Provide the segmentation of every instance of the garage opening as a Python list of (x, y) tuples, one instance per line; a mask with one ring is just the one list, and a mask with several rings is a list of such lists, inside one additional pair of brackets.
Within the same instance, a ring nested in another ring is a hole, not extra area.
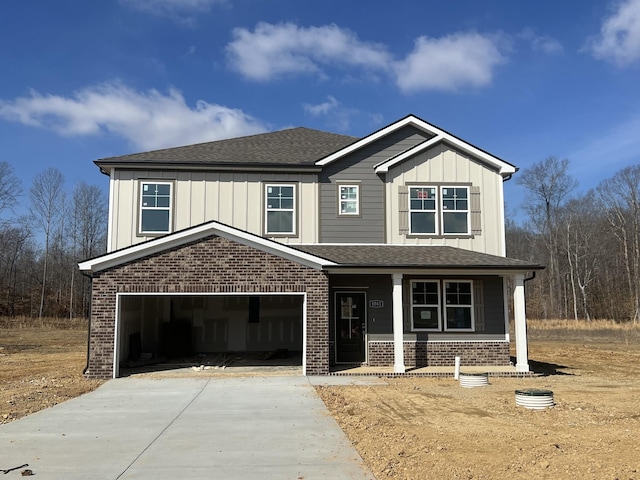
[(178, 295), (150, 294), (146, 295), (119, 295), (119, 314), (116, 350), (116, 376), (134, 371), (178, 368), (187, 366), (212, 368), (286, 366), (302, 367), (303, 341), (304, 295), (283, 295), (238, 294), (230, 295)]

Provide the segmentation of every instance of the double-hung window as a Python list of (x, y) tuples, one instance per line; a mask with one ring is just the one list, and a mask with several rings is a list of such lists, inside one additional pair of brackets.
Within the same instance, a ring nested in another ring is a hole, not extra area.
[(472, 280), (411, 280), (411, 322), (413, 331), (474, 331), (475, 327), (474, 321), (473, 284)]
[(171, 232), (172, 211), (172, 183), (168, 182), (140, 182), (140, 204), (139, 229), (141, 234), (159, 234)]
[(473, 316), (472, 281), (444, 281), (445, 313), (445, 330), (461, 330), (472, 331), (474, 327)]
[(440, 316), (440, 304), (439, 281), (412, 281), (411, 286), (412, 318), (412, 328), (415, 330), (432, 330), (437, 331), (441, 329)]
[(470, 233), (469, 197), (469, 186), (410, 186), (409, 191), (409, 233), (415, 235), (466, 235)]
[(296, 202), (294, 185), (268, 184), (265, 187), (265, 203), (266, 207), (265, 218), (265, 233), (279, 235), (295, 234), (296, 223), (295, 218), (295, 206)]
[(360, 189), (359, 185), (338, 185), (339, 195), (339, 215), (360, 215), (360, 210), (359, 200)]

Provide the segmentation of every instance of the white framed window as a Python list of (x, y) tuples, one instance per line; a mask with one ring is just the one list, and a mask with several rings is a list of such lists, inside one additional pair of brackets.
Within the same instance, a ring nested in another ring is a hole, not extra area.
[(475, 326), (473, 292), (473, 282), (469, 280), (411, 280), (411, 331), (453, 331), (468, 332), (475, 331)]
[(436, 196), (437, 188), (430, 186), (418, 186), (409, 188), (409, 210), (410, 232), (413, 234), (436, 234), (438, 230), (437, 199)]
[(442, 223), (442, 234), (469, 234), (469, 187), (447, 186), (441, 187)]
[(466, 280), (445, 280), (444, 286), (445, 331), (474, 331), (473, 285), (472, 281)]
[(140, 201), (139, 224), (139, 232), (142, 234), (161, 234), (170, 232), (172, 223), (172, 190), (173, 184), (170, 182), (160, 182), (142, 181), (140, 184)]
[(412, 330), (416, 331), (441, 331), (440, 299), (440, 282), (432, 280), (416, 280), (411, 282), (411, 306)]
[(339, 215), (360, 215), (360, 185), (351, 185), (339, 184), (338, 189)]
[(409, 186), (408, 198), (409, 226), (409, 235), (470, 235), (469, 186), (435, 186), (421, 185), (419, 186)]
[(295, 186), (290, 184), (267, 184), (265, 187), (265, 234), (284, 235), (295, 234), (296, 224), (296, 216), (295, 208), (296, 202), (295, 193)]

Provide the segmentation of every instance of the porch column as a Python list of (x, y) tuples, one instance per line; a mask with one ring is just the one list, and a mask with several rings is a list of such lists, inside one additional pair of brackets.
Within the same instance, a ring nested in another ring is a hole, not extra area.
[(393, 274), (393, 289), (392, 293), (393, 309), (393, 330), (394, 352), (394, 373), (405, 373), (403, 340), (404, 340), (403, 324), (402, 289), (402, 274)]
[(528, 355), (528, 347), (527, 336), (525, 303), (524, 284), (524, 274), (516, 274), (514, 277), (514, 315), (516, 346), (516, 371), (521, 372), (529, 372)]

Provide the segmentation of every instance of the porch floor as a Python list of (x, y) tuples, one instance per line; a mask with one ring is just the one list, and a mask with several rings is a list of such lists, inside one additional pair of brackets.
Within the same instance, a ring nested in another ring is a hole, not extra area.
[[(373, 376), (384, 376), (391, 377), (414, 376), (443, 377), (453, 377), (455, 372), (454, 366), (433, 366), (416, 368), (414, 367), (407, 367), (405, 373), (398, 373), (394, 372), (393, 366), (378, 367), (355, 365), (333, 365), (330, 370), (330, 375)], [(460, 368), (460, 373), (486, 373), (490, 376), (511, 377), (525, 377), (536, 376), (540, 374), (531, 371), (527, 372), (522, 372), (516, 371), (516, 366), (464, 366)]]

